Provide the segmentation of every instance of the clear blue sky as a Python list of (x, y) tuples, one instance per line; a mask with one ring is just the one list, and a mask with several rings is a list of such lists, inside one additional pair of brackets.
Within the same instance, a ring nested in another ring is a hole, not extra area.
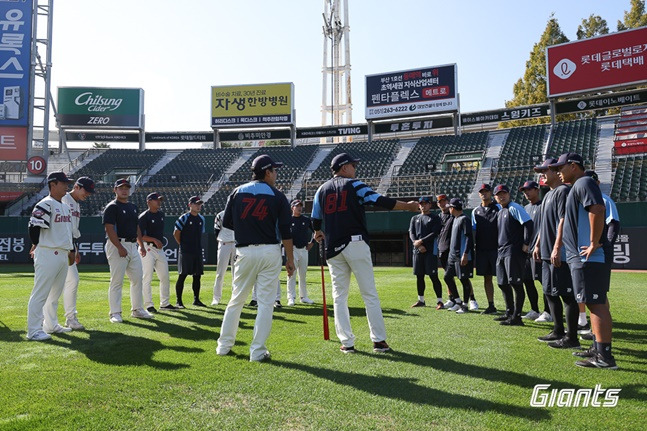
[[(146, 131), (202, 131), (210, 129), (210, 86), (275, 82), (294, 82), (298, 127), (317, 126), (321, 124), (323, 0), (108, 0), (63, 0), (54, 3), (52, 91), (56, 99), (56, 86), (142, 87), (145, 91)], [(513, 84), (521, 77), (533, 46), (538, 41), (553, 11), (566, 37), (575, 41), (577, 27), (583, 18), (596, 14), (607, 20), (610, 30), (615, 31), (617, 22), (630, 7), (630, 0), (493, 0), (489, 1), (469, 0), (349, 0), (353, 122), (364, 122), (364, 75), (451, 63), (458, 64), (458, 85), (463, 112), (501, 108), (512, 95)]]

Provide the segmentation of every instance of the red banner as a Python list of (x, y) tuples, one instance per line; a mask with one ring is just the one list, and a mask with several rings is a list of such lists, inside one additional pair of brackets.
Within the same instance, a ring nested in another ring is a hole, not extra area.
[(548, 97), (553, 98), (557, 96), (570, 94), (585, 93), (605, 88), (610, 88), (643, 82), (647, 82), (647, 26), (637, 29), (624, 31), (603, 36), (548, 47), (546, 51), (547, 62), (548, 92)]
[(631, 140), (627, 140), (617, 141), (614, 144), (615, 153), (619, 155), (631, 154), (642, 153), (647, 153), (647, 139), (635, 139)]
[(0, 191), (0, 202), (10, 202), (15, 200), (20, 197), (25, 193), (23, 192), (16, 192)]
[(27, 127), (0, 127), (0, 160), (5, 161), (27, 161)]

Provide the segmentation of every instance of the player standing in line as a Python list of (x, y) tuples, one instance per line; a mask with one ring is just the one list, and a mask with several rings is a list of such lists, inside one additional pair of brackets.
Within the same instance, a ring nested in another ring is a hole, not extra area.
[[(355, 275), (365, 307), (374, 352), (384, 352), (390, 350), (386, 340), (386, 332), (380, 302), (375, 285), (364, 205), (376, 205), (389, 210), (405, 210), (417, 212), (418, 206), (415, 201), (405, 202), (379, 195), (360, 180), (355, 179), (358, 160), (345, 153), (340, 153), (331, 160), (331, 167), (334, 176), (318, 188), (314, 199), (312, 217), (316, 241), (325, 240), (327, 262), (331, 276), (334, 305), (334, 316), (336, 333), (342, 344), (340, 350), (344, 353), (355, 353), (354, 345), (355, 337), (352, 331), (348, 306), (348, 297), (351, 272)], [(326, 232), (322, 232), (322, 224), (325, 224)]]
[(501, 207), (497, 215), (498, 238), (497, 283), (502, 291), (506, 304), (506, 311), (504, 315), (495, 319), (503, 325), (516, 326), (524, 326), (521, 315), (523, 305), (525, 298), (523, 282), (523, 270), (530, 243), (532, 239), (533, 227), (533, 222), (522, 206), (510, 200), (509, 186), (501, 184), (495, 187), (494, 194), (497, 201)]
[[(526, 181), (523, 185), (519, 187), (519, 191), (523, 192), (525, 197), (529, 202), (524, 208), (531, 218), (533, 222), (533, 234), (524, 268), (523, 282), (525, 286), (527, 295), (531, 308), (529, 312), (521, 317), (523, 319), (536, 320), (540, 315), (538, 302), (539, 296), (535, 284), (535, 280), (541, 280), (541, 263), (535, 260), (532, 253), (534, 251), (540, 227), (541, 213), (540, 211), (542, 203), (539, 192), (539, 184), (534, 181)], [(544, 313), (549, 309), (544, 299)]]
[[(76, 305), (79, 282), (79, 275), (77, 265), (80, 260), (80, 255), (75, 244), (75, 261), (68, 268), (63, 294), (63, 299), (66, 321), (65, 326), (74, 330), (82, 330), (86, 328), (78, 321)], [(72, 191), (65, 194), (61, 201), (69, 207), (72, 218), (72, 231), (74, 241), (80, 238), (79, 224), (81, 215), (79, 202), (85, 201), (89, 195), (95, 192), (95, 185), (93, 179), (86, 177), (81, 177), (77, 179)], [(49, 312), (45, 312), (45, 328), (53, 328), (58, 327), (58, 321), (49, 321), (48, 317), (53, 317), (57, 315), (57, 310), (60, 293), (55, 298), (56, 292), (52, 290), (47, 300), (46, 307), (50, 307)]]
[(114, 183), (115, 200), (108, 203), (104, 210), (103, 217), (103, 222), (107, 238), (105, 249), (110, 269), (109, 303), (110, 307), (110, 322), (115, 323), (122, 323), (122, 291), (124, 275), (127, 275), (130, 281), (130, 295), (132, 311), (131, 317), (149, 319), (155, 317), (143, 307), (142, 280), (143, 272), (141, 259), (146, 253), (138, 223), (137, 207), (128, 201), (131, 185), (127, 179), (119, 179)]
[(241, 312), (247, 297), (256, 283), (258, 298), (258, 308), (250, 350), (250, 361), (263, 361), (270, 358), (270, 353), (265, 344), (271, 330), (275, 289), (281, 270), (281, 242), (285, 248), (286, 262), (285, 266), (289, 277), (294, 271), (293, 246), (290, 229), (290, 208), (286, 196), (274, 187), (277, 177), (277, 170), (283, 163), (273, 161), (269, 155), (260, 155), (252, 161), (253, 180), (237, 188), (228, 198), (223, 219), (223, 227), (235, 230), (236, 254), (234, 285), (231, 298), (224, 313), (216, 354), (226, 356), (234, 345)]
[(557, 163), (550, 165), (551, 169), (558, 170), (563, 182), (573, 184), (567, 200), (564, 227), (564, 244), (573, 282), (576, 300), (580, 303), (585, 303), (591, 314), (592, 331), (595, 336), (594, 347), (597, 353), (588, 359), (577, 361), (576, 365), (581, 367), (618, 369), (612, 353), (612, 319), (607, 299), (610, 281), (611, 266), (604, 252), (609, 240), (604, 236), (605, 214), (605, 204), (599, 187), (593, 179), (584, 174), (584, 166), (582, 157), (575, 153), (566, 153), (561, 155)]
[[(442, 226), (438, 238), (438, 253), (440, 266), (445, 272), (447, 268), (447, 261), (449, 253), (449, 249), (451, 238), (451, 232), (453, 220), (448, 207), (449, 200), (446, 194), (440, 194), (436, 196), (437, 205), (441, 211), (439, 215)], [(436, 309), (438, 310), (446, 308), (450, 308), (455, 305), (454, 298), (448, 286), (448, 290), (449, 296), (448, 301), (444, 304), (437, 304)]]
[(177, 308), (170, 304), (170, 281), (168, 263), (166, 255), (163, 249), (164, 233), (164, 222), (165, 214), (160, 210), (164, 197), (153, 191), (147, 197), (147, 203), (148, 209), (140, 214), (138, 221), (140, 230), (142, 234), (142, 239), (146, 244), (146, 255), (142, 258), (143, 274), (143, 287), (144, 307), (146, 307), (148, 312), (153, 313), (157, 312), (152, 301), (152, 288), (153, 272), (157, 273), (160, 284), (160, 310), (176, 310)]
[(296, 279), (298, 274), (299, 282), (299, 293), (301, 303), (313, 304), (313, 301), (308, 297), (306, 279), (308, 264), (308, 253), (314, 244), (312, 237), (312, 223), (310, 219), (302, 214), (303, 210), (303, 204), (300, 200), (296, 199), (291, 204), (292, 215), (291, 224), (291, 230), (293, 242), (294, 263), (296, 271), (292, 276), (288, 276), (287, 282), (288, 298), (287, 306), (293, 306), (296, 298)]
[(441, 229), (442, 225), (440, 218), (431, 212), (431, 199), (428, 197), (421, 197), (418, 204), (421, 213), (412, 217), (409, 229), (409, 236), (413, 245), (413, 272), (417, 279), (417, 286), (418, 300), (411, 307), (425, 307), (425, 302), (424, 293), (426, 288), (425, 281), (425, 275), (430, 277), (436, 296), (436, 304), (443, 305), (442, 292), (442, 286), (438, 276), (438, 244), (437, 239)]
[(481, 200), (481, 204), (472, 211), (472, 229), (474, 233), (476, 275), (483, 276), (486, 295), (488, 302), (488, 306), (481, 314), (495, 314), (497, 310), (494, 304), (494, 293), (493, 276), (496, 275), (496, 266), (498, 251), (498, 240), (497, 215), (499, 208), (493, 199), (491, 184), (482, 184), (479, 190), (479, 196)]
[(203, 263), (201, 239), (206, 227), (205, 218), (200, 213), (203, 203), (199, 196), (192, 196), (189, 200), (188, 206), (190, 210), (178, 218), (175, 224), (173, 235), (179, 246), (178, 263), (178, 271), (179, 275), (176, 284), (177, 308), (181, 309), (185, 308), (183, 303), (182, 296), (184, 288), (184, 282), (188, 275), (192, 275), (192, 288), (194, 295), (193, 305), (201, 307), (206, 307), (206, 305), (200, 301), (199, 297), (201, 286), (201, 276), (203, 273)]
[(213, 299), (211, 305), (215, 306), (219, 304), (222, 298), (222, 291), (224, 278), (228, 265), (231, 265), (232, 273), (232, 284), (233, 286), (235, 254), (235, 242), (234, 231), (226, 228), (222, 226), (222, 221), (224, 214), (224, 210), (216, 215), (214, 223), (214, 232), (218, 243), (216, 277), (214, 284)]
[[(69, 206), (61, 201), (67, 191), (70, 180), (62, 171), (49, 174), (47, 180), (50, 194), (37, 203), (32, 212), (28, 228), (32, 246), (30, 252), (34, 259), (34, 286), (28, 303), (27, 334), (27, 340), (38, 341), (48, 340), (52, 337), (45, 331), (57, 333), (68, 332), (73, 329), (60, 326), (43, 329), (44, 313), (51, 313), (50, 308), (45, 306), (48, 296), (52, 290), (57, 299), (63, 290), (67, 273), (67, 267), (73, 263), (75, 258), (75, 253), (73, 245), (72, 222)], [(56, 322), (56, 308), (53, 316), (49, 316), (49, 321)]]
[[(549, 169), (550, 165), (556, 163), (558, 159), (548, 158), (543, 164), (533, 169), (542, 175), (550, 189), (544, 197), (541, 208), (540, 229), (533, 255), (535, 259), (540, 258), (542, 262), (542, 282), (544, 295), (548, 301), (553, 323), (553, 330), (547, 335), (538, 337), (539, 341), (548, 342), (550, 347), (559, 348), (576, 348), (580, 346), (577, 337), (577, 304), (575, 300), (570, 271), (563, 246), (563, 231), (566, 202), (570, 187), (564, 184), (557, 172)], [(566, 317), (567, 331), (565, 331), (563, 318), (564, 308), (566, 304)]]
[(452, 224), (451, 239), (447, 266), (444, 279), (454, 297), (455, 305), (448, 310), (461, 314), (468, 312), (468, 307), (462, 302), (453, 277), (458, 277), (463, 287), (463, 298), (469, 298), (472, 293), (472, 285), (470, 280), (473, 276), (473, 239), (471, 222), (463, 212), (463, 203), (461, 199), (457, 198), (452, 198), (449, 204), (450, 212), (454, 219)]

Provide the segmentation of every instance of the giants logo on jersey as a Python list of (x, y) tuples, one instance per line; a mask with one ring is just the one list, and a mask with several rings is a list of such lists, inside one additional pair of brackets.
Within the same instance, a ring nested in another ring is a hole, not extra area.
[(71, 223), (71, 215), (66, 215), (56, 214), (55, 219), (54, 217), (54, 222), (59, 223)]

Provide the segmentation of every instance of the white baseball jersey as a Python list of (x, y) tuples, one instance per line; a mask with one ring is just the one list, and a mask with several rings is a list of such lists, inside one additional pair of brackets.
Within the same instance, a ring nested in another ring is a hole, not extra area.
[(223, 226), (222, 225), (222, 219), (224, 215), (224, 211), (221, 211), (216, 217), (214, 223), (214, 229), (219, 230), (218, 237), (217, 235), (217, 240), (221, 242), (234, 242), (235, 240), (234, 231)]
[(37, 203), (33, 210), (29, 223), (30, 226), (37, 226), (41, 228), (40, 233), (39, 246), (69, 250), (73, 250), (72, 223), (72, 217), (70, 211), (69, 206), (58, 201), (49, 195)]
[(64, 195), (61, 201), (65, 204), (70, 208), (70, 212), (72, 217), (72, 230), (73, 238), (77, 239), (81, 236), (79, 228), (81, 212), (80, 214), (80, 204), (72, 196), (69, 192)]

